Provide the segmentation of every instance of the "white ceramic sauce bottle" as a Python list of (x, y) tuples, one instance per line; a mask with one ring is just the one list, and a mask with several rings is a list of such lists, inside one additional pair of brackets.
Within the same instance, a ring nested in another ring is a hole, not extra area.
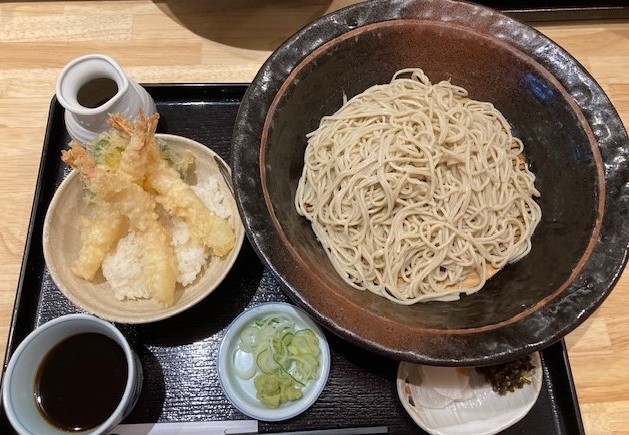
[(134, 119), (139, 109), (143, 109), (147, 116), (153, 114), (156, 110), (154, 101), (145, 89), (127, 77), (119, 65), (110, 57), (99, 54), (90, 54), (78, 58), (67, 64), (62, 70), (56, 84), (56, 95), (59, 102), (65, 109), (65, 122), (68, 132), (72, 138), (82, 143), (90, 142), (102, 132), (108, 130), (107, 120), (109, 113), (118, 113), (130, 119)]

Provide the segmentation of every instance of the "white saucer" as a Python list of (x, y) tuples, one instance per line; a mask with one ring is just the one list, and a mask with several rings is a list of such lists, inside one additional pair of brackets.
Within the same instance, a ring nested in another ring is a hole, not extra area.
[[(469, 377), (469, 390), (460, 395), (460, 399), (452, 401), (441, 408), (423, 406), (419, 404), (426, 399), (418, 398), (419, 393), (423, 397), (434, 392), (418, 391), (422, 388), (421, 365), (403, 362), (398, 366), (397, 385), (398, 394), (403, 406), (415, 422), (424, 430), (432, 435), (492, 435), (504, 430), (521, 420), (535, 404), (541, 389), (543, 373), (539, 352), (531, 355), (532, 362), (535, 367), (531, 383), (504, 395), (500, 395), (492, 390), (491, 385), (473, 368), (464, 369)], [(458, 369), (452, 368), (453, 373)]]
[[(327, 382), (330, 368), (330, 353), (327, 341), (323, 333), (313, 320), (301, 309), (287, 303), (264, 303), (245, 311), (238, 316), (229, 327), (220, 345), (218, 361), (218, 370), (220, 383), (227, 397), (234, 406), (245, 415), (262, 421), (279, 421), (291, 418), (301, 413), (307, 409), (316, 401)], [(234, 362), (239, 340), (242, 330), (256, 319), (268, 314), (284, 314), (295, 322), (296, 330), (307, 328), (311, 329), (318, 338), (321, 351), (319, 373), (317, 379), (308, 382), (302, 391), (303, 395), (300, 399), (282, 404), (277, 408), (268, 408), (256, 398), (256, 390), (252, 379), (245, 380), (236, 375), (234, 371)]]

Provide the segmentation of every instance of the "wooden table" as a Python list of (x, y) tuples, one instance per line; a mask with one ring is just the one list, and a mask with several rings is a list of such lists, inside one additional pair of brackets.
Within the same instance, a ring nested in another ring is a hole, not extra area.
[[(0, 344), (0, 356), (3, 360), (23, 253), (50, 101), (55, 91), (55, 82), (60, 70), (68, 61), (86, 53), (103, 53), (114, 57), (131, 78), (139, 82), (249, 82), (270, 52), (295, 31), (323, 14), (353, 2), (322, 0), (194, 0), (140, 1), (61, 1), (0, 3)], [(629, 423), (629, 273), (625, 273), (611, 295), (592, 317), (567, 337), (570, 358), (586, 430), (590, 434), (627, 433)], [(615, 20), (545, 23), (534, 26), (566, 49), (584, 65), (607, 92), (625, 124), (629, 126), (629, 21)]]

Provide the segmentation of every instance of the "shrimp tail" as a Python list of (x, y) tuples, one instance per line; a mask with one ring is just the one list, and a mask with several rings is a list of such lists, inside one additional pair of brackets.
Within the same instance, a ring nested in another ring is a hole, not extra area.
[[(119, 113), (110, 113), (107, 122), (110, 127), (128, 136), (132, 136), (134, 129), (134, 123), (130, 119), (126, 118)], [(142, 109), (140, 109), (137, 114), (136, 120), (141, 120), (145, 117), (144, 113)]]
[(132, 182), (141, 185), (143, 184), (148, 165), (149, 153), (149, 149), (148, 145), (154, 136), (159, 119), (159, 114), (156, 113), (146, 118), (140, 110), (136, 122), (130, 126), (131, 130), (128, 130), (129, 126), (127, 120), (119, 116), (113, 115), (110, 119), (113, 124), (125, 129), (130, 135), (129, 141), (121, 156), (118, 172)]
[(93, 158), (84, 147), (73, 139), (70, 143), (70, 149), (61, 151), (62, 156), (61, 157), (62, 161), (68, 165), (78, 170), (82, 177), (87, 180), (92, 179), (96, 171), (96, 164)]

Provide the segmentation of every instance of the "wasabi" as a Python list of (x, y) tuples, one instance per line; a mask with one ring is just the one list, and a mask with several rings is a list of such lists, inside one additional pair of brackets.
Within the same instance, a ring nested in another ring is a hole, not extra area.
[(283, 403), (296, 400), (302, 398), (302, 392), (294, 380), (285, 376), (276, 374), (259, 374), (254, 380), (254, 384), (256, 388), (256, 398), (269, 408), (276, 408)]

